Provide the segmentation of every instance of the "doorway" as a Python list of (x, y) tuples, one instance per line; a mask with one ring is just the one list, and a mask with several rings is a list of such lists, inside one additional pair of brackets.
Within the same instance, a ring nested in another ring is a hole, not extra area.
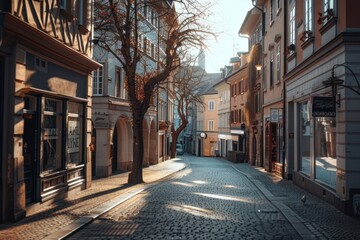
[(38, 165), (39, 165), (38, 156), (36, 149), (38, 149), (38, 131), (37, 133), (38, 125), (36, 110), (36, 97), (27, 96), (24, 98), (25, 106), (23, 117), (24, 121), (23, 145), (24, 167), (24, 177), (26, 193), (26, 204), (30, 204), (36, 201), (37, 185), (37, 180), (39, 168)]

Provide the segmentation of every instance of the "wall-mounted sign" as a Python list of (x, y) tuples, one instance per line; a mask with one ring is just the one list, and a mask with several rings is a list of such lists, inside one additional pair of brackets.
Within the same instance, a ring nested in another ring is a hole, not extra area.
[(335, 117), (336, 115), (336, 108), (334, 99), (330, 96), (314, 96), (312, 99), (312, 117)]
[(275, 108), (271, 108), (270, 111), (270, 122), (274, 123), (278, 123), (279, 121), (279, 109)]

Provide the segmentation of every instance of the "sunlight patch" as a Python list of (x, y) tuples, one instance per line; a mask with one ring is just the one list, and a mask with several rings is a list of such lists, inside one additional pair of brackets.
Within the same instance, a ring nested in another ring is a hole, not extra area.
[(218, 215), (214, 215), (214, 211), (213, 211), (209, 209), (202, 208), (188, 205), (167, 205), (167, 209), (168, 208), (181, 212), (183, 212), (188, 213), (193, 215), (196, 216), (204, 217), (213, 219), (224, 220), (224, 218)]
[(210, 194), (202, 193), (194, 193), (194, 194), (211, 198), (219, 199), (224, 200), (236, 201), (240, 202), (249, 203), (254, 203), (254, 202), (246, 198), (237, 197), (225, 195)]
[(194, 182), (192, 183), (201, 184), (207, 184), (208, 182), (200, 180), (196, 180), (191, 182)]
[(171, 184), (180, 185), (182, 186), (193, 187), (193, 184), (182, 182), (171, 182)]

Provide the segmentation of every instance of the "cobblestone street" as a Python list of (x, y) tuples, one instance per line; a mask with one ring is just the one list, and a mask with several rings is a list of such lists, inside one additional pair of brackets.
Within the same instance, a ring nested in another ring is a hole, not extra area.
[(292, 184), (277, 177), (258, 171), (246, 164), (233, 164), (223, 160), (212, 158), (185, 157), (188, 167), (171, 178), (149, 188), (103, 215), (81, 230), (67, 239), (358, 239), (360, 222), (345, 215), (326, 203), (314, 197), (309, 196), (306, 205), (299, 200), (304, 193)]

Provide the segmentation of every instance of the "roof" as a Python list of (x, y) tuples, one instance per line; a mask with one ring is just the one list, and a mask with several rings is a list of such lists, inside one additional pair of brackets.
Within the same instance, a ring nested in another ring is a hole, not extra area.
[(254, 7), (252, 9), (248, 11), (246, 16), (242, 24), (238, 33), (241, 35), (246, 35), (250, 36), (251, 34), (252, 28), (253, 30), (256, 23), (260, 18), (261, 17), (261, 13), (260, 10)]
[(204, 76), (203, 80), (203, 84), (200, 89), (199, 91), (199, 95), (208, 95), (217, 94), (217, 91), (212, 87), (218, 83), (222, 81), (221, 74), (222, 73), (206, 73)]

